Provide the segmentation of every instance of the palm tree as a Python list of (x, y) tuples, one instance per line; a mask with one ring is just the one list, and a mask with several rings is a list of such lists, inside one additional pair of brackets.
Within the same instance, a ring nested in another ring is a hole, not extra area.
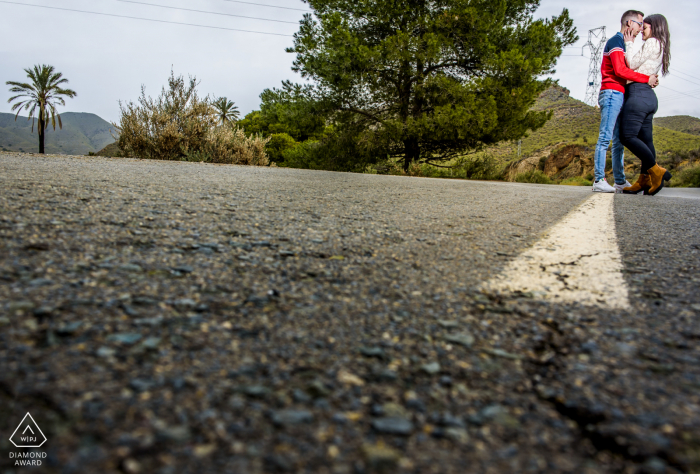
[(222, 126), (228, 123), (232, 123), (237, 121), (240, 115), (238, 107), (234, 105), (234, 102), (229, 100), (225, 97), (222, 97), (213, 102), (213, 106), (215, 109), (219, 120)]
[(29, 117), (32, 121), (32, 133), (34, 129), (35, 113), (38, 106), (39, 111), (38, 117), (39, 153), (43, 154), (45, 150), (45, 131), (48, 127), (50, 118), (54, 131), (56, 127), (56, 119), (58, 119), (59, 128), (62, 128), (61, 116), (55, 111), (58, 104), (65, 106), (65, 102), (62, 96), (73, 98), (78, 94), (74, 91), (60, 86), (69, 82), (61, 73), (55, 71), (54, 67), (49, 65), (35, 65), (33, 69), (24, 69), (31, 82), (25, 83), (7, 81), (6, 85), (14, 86), (9, 91), (18, 94), (9, 99), (8, 104), (20, 98), (20, 101), (12, 106), (12, 111), (17, 110), (15, 121), (22, 110), (29, 110)]

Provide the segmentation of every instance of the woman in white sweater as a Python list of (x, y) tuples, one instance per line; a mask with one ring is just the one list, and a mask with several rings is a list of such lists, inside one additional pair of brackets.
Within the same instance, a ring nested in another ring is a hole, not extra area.
[[(623, 193), (634, 194), (644, 191), (645, 194), (654, 195), (663, 188), (663, 181), (672, 179), (670, 173), (656, 163), (656, 153), (653, 142), (653, 118), (658, 109), (658, 100), (651, 86), (639, 83), (628, 83), (626, 87), (625, 100), (621, 113), (620, 134), (620, 141), (642, 161), (641, 174), (636, 183), (630, 187), (623, 189)], [(629, 34), (625, 35), (626, 51), (626, 58), (630, 68), (645, 75), (658, 75), (661, 71), (664, 76), (668, 74), (670, 63), (670, 34), (666, 18), (658, 14), (648, 16), (643, 21), (643, 33), (644, 45), (636, 54), (632, 55), (634, 37)]]

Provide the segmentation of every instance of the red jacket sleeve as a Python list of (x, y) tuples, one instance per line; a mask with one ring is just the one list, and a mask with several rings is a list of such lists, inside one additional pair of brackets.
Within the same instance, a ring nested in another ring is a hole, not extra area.
[(624, 52), (619, 50), (611, 52), (610, 57), (615, 75), (623, 79), (635, 82), (644, 83), (648, 83), (649, 79), (649, 76), (631, 70), (626, 64)]

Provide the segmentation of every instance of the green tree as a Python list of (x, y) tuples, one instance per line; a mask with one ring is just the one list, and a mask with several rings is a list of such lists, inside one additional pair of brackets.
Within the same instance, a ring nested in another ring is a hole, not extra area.
[(294, 147), (297, 143), (291, 136), (286, 133), (278, 133), (269, 135), (269, 141), (266, 145), (265, 149), (271, 161), (278, 163), (284, 162), (284, 152)]
[(286, 134), (292, 137), (297, 141), (304, 141), (310, 138), (317, 138), (323, 133), (325, 125), (325, 118), (322, 111), (318, 110), (318, 105), (313, 98), (312, 89), (309, 85), (304, 87), (284, 80), (281, 88), (265, 89), (260, 96), (261, 102), (261, 110), (252, 112), (239, 122), (248, 134), (260, 133), (267, 137), (276, 134)]
[(578, 38), (567, 10), (548, 20), (532, 19), (540, 0), (307, 0), (316, 16), (305, 15), (290, 52), (296, 54), (293, 69), (314, 84), (313, 96), (337, 131), (335, 143), (355, 143), (354, 147), (335, 147), (355, 154), (362, 153), (400, 158), (406, 171), (411, 162), (438, 163), (500, 141), (517, 139), (545, 124), (552, 114), (530, 110), (539, 94), (551, 86), (551, 80), (543, 77), (552, 73), (564, 46), (574, 43)]
[(253, 135), (260, 134), (264, 136), (268, 136), (267, 125), (263, 120), (262, 113), (258, 110), (254, 110), (249, 113), (242, 119), (237, 123), (238, 126), (244, 129), (247, 135)]
[[(28, 119), (32, 119), (32, 133), (34, 129), (35, 118), (38, 119), (39, 153), (45, 154), (45, 131), (49, 125), (49, 120), (55, 131), (57, 120), (59, 128), (63, 129), (60, 115), (56, 110), (57, 105), (65, 106), (65, 101), (62, 96), (73, 98), (78, 95), (75, 91), (61, 87), (69, 82), (62, 73), (56, 72), (54, 67), (49, 65), (36, 65), (31, 69), (25, 69), (30, 82), (23, 83), (21, 82), (7, 81), (6, 85), (12, 86), (9, 92), (17, 94), (9, 99), (7, 103), (11, 103), (18, 99), (20, 100), (12, 106), (12, 111), (18, 110), (15, 119), (16, 121), (22, 110), (29, 110)], [(34, 116), (38, 107), (38, 116)]]
[(223, 125), (235, 123), (238, 119), (240, 115), (239, 111), (237, 106), (235, 106), (234, 102), (229, 100), (225, 97), (221, 97), (213, 102), (212, 104), (216, 111), (220, 124)]

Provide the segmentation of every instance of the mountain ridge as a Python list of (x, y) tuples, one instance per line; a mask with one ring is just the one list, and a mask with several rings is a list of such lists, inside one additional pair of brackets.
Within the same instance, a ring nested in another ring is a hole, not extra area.
[[(63, 125), (62, 129), (57, 126), (55, 132), (50, 125), (46, 132), (45, 145), (46, 153), (74, 155), (84, 155), (90, 152), (97, 152), (116, 140), (113, 136), (114, 126), (94, 113), (65, 112), (60, 114)], [(32, 133), (32, 121), (21, 115), (15, 121), (15, 114), (0, 113), (0, 150), (5, 151), (32, 152), (38, 152), (38, 144), (37, 121), (34, 121), (34, 129)]]
[(700, 118), (686, 115), (679, 115), (677, 116), (672, 116), (655, 118), (654, 123), (655, 125), (694, 135), (700, 135)]

